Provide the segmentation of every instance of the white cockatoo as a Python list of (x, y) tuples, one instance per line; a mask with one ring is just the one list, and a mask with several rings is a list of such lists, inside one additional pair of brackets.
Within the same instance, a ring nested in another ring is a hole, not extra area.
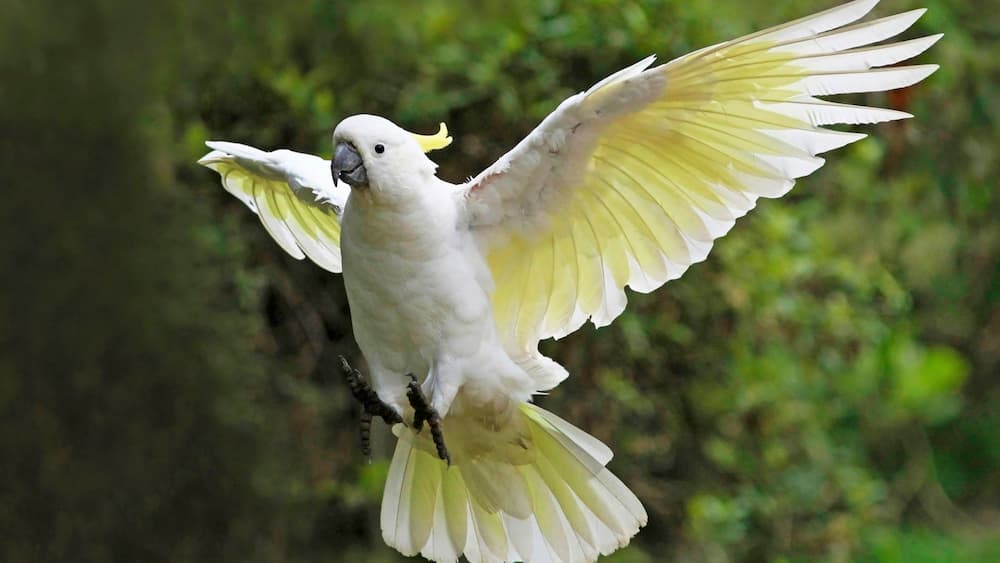
[[(368, 115), (348, 117), (335, 128), (333, 161), (285, 150), (266, 152), (234, 143), (208, 142), (213, 151), (198, 162), (220, 173), (224, 187), (254, 211), (279, 245), (296, 259), (307, 257), (330, 272), (343, 273), (356, 339), (368, 364), (373, 389), (398, 439), (383, 496), (380, 523), (385, 542), (407, 555), (419, 554), (436, 561), (592, 561), (627, 544), (648, 519), (638, 498), (606, 468), (612, 450), (582, 430), (531, 403), (532, 395), (552, 389), (568, 375), (563, 367), (538, 352), (538, 341), (568, 335), (589, 320), (599, 327), (611, 323), (626, 307), (625, 287), (649, 293), (706, 258), (713, 244), (762, 198), (777, 198), (825, 162), (815, 155), (861, 140), (865, 135), (821, 128), (830, 124), (870, 124), (912, 117), (903, 112), (824, 101), (816, 96), (883, 91), (913, 85), (937, 70), (935, 65), (895, 66), (929, 49), (941, 35), (872, 46), (906, 31), (924, 13), (922, 9), (856, 24), (879, 0), (857, 0), (803, 19), (694, 52), (658, 67), (646, 58), (566, 100), (510, 152), (470, 181), (457, 185), (439, 179), (426, 153), (449, 144), (446, 128), (431, 136), (412, 135), (385, 118)], [(434, 423), (435, 433), (417, 432), (424, 420)]]

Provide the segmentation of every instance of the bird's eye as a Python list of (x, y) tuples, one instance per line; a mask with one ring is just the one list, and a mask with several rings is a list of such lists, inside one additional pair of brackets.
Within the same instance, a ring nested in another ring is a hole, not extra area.
[(377, 154), (381, 154), (385, 152), (385, 148), (383, 144), (375, 144), (374, 149)]

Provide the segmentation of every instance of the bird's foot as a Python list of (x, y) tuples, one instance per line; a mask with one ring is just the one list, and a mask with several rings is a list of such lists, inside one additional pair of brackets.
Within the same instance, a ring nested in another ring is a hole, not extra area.
[(407, 391), (407, 395), (414, 410), (413, 426), (418, 433), (422, 430), (424, 421), (430, 427), (432, 438), (437, 450), (438, 457), (449, 465), (452, 463), (444, 440), (441, 417), (436, 409), (431, 405), (420, 386), (415, 376), (411, 373), (407, 375), (411, 378)]
[(358, 370), (352, 368), (345, 358), (341, 356), (341, 367), (353, 396), (362, 406), (363, 410), (360, 422), (360, 432), (362, 455), (371, 460), (371, 424), (374, 416), (379, 416), (388, 424), (395, 424), (403, 421), (399, 413), (380, 399), (375, 391)]

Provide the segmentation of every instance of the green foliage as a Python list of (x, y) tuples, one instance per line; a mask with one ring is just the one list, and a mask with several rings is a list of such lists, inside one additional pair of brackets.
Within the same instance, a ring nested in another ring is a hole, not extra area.
[[(283, 255), (243, 205), (223, 193), (214, 174), (195, 165), (207, 137), (328, 154), (330, 130), (346, 115), (365, 112), (389, 116), (409, 129), (431, 131), (446, 120), (457, 142), (437, 157), (444, 177), (455, 181), (476, 172), (518, 141), (562, 99), (652, 52), (664, 59), (817, 10), (816, 2), (528, 1), (478, 3), (369, 1), (364, 3), (169, 0), (137, 13), (131, 3), (107, 0), (62, 5), (5, 0), (0, 49), (3, 166), (10, 183), (0, 217), (10, 271), (0, 302), (0, 437), (6, 463), (0, 464), (0, 556), (3, 560), (394, 561), (401, 559), (381, 542), (377, 516), (391, 438), (376, 435), (377, 459), (368, 466), (358, 455), (354, 409), (335, 369), (336, 354), (356, 356), (341, 280)], [(918, 116), (907, 123), (865, 128), (873, 137), (829, 156), (830, 164), (781, 201), (766, 201), (717, 245), (710, 259), (654, 295), (630, 295), (630, 310), (610, 328), (584, 331), (543, 347), (574, 375), (540, 402), (615, 446), (613, 468), (650, 508), (650, 525), (612, 561), (992, 561), (999, 558), (996, 532), (1000, 485), (1000, 314), (998, 304), (1000, 93), (1000, 13), (972, 2), (884, 0), (881, 15), (925, 5), (932, 9), (912, 34), (947, 34), (925, 59), (943, 70), (917, 89), (857, 99), (901, 108)]]

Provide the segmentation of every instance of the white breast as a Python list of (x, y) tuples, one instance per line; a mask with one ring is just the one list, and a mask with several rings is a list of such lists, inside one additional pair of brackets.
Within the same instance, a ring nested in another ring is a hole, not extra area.
[(490, 282), (468, 232), (455, 230), (455, 203), (443, 189), (414, 201), (412, 205), (388, 207), (352, 196), (346, 207), (343, 220), (342, 248), (344, 277), (356, 340), (368, 361), (376, 388), (382, 396), (400, 392), (404, 381), (401, 376), (411, 372), (422, 379), (435, 361), (474, 356), (483, 344), (495, 340), (489, 295), (485, 286)]

